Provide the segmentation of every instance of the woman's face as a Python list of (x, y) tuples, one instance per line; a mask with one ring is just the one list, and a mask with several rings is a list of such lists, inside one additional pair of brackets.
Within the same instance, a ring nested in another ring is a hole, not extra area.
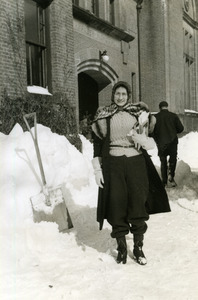
[(121, 107), (125, 105), (126, 104), (128, 100), (128, 96), (127, 91), (125, 87), (118, 87), (115, 92), (114, 97), (114, 102), (117, 106)]

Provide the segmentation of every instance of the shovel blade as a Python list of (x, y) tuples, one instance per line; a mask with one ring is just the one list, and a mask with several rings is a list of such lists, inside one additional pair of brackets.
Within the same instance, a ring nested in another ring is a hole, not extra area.
[[(30, 198), (31, 203), (33, 212), (33, 218), (34, 222), (42, 222), (40, 221), (54, 222), (58, 224), (58, 228), (60, 232), (63, 232), (68, 230), (69, 229), (73, 228), (73, 226), (71, 218), (64, 199), (62, 191), (61, 186), (59, 186), (55, 188), (49, 188), (48, 190), (48, 194), (47, 196), (42, 192), (37, 195)], [(49, 203), (50, 200), (50, 205), (46, 205), (46, 196)]]

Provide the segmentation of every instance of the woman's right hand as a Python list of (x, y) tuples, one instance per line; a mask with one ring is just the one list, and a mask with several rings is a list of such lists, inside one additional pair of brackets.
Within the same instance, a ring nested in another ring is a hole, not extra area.
[(105, 187), (103, 186), (104, 184), (104, 180), (101, 166), (102, 158), (100, 157), (94, 157), (92, 160), (92, 165), (94, 170), (95, 178), (97, 185), (101, 188)]
[(95, 172), (95, 178), (97, 185), (101, 188), (105, 187), (104, 186), (104, 180), (102, 172), (102, 170), (100, 171)]

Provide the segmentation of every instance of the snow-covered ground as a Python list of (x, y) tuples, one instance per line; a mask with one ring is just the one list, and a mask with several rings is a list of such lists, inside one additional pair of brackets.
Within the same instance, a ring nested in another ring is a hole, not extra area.
[[(1, 286), (0, 295), (2, 300), (83, 300), (87, 299), (98, 300), (198, 300), (198, 294), (198, 237), (198, 132), (192, 132), (179, 139), (178, 160), (176, 180), (178, 184), (177, 188), (168, 190), (171, 208), (171, 213), (152, 215), (148, 223), (148, 230), (145, 236), (144, 251), (147, 257), (148, 262), (146, 266), (140, 266), (131, 258), (133, 246), (132, 236), (128, 234), (127, 239), (129, 253), (127, 265), (119, 265), (115, 262), (116, 252), (116, 243), (110, 236), (110, 227), (106, 222), (103, 230), (99, 232), (96, 220), (97, 190), (91, 165), (92, 153), (92, 144), (82, 136), (83, 154), (70, 144), (66, 138), (51, 132), (49, 128), (38, 124), (38, 131), (39, 145), (46, 177), (48, 184), (55, 186), (62, 184), (64, 194), (74, 227), (65, 233), (60, 233), (57, 224), (49, 222), (34, 223), (30, 197), (38, 194), (41, 189), (41, 180), (35, 151), (32, 139), (29, 132), (24, 132), (17, 123), (9, 135), (0, 134), (0, 196), (0, 229), (1, 245), (0, 256)], [(156, 148), (151, 152), (154, 165), (159, 171), (159, 161)]]

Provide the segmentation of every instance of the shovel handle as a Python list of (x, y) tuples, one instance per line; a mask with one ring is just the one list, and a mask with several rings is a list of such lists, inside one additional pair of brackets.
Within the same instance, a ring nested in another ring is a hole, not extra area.
[[(25, 114), (23, 117), (23, 118), (30, 133), (33, 139), (33, 141), (37, 140), (37, 125), (36, 127), (37, 121), (36, 114), (34, 111), (33, 113)], [(34, 136), (33, 134), (29, 124), (27, 120), (27, 119), (31, 118), (34, 117)]]
[[(32, 112), (34, 113), (26, 114), (23, 117), (23, 118), (30, 133), (32, 137), (34, 143), (37, 156), (40, 172), (41, 174), (42, 182), (44, 186), (46, 185), (46, 181), (44, 171), (42, 162), (39, 148), (38, 144), (37, 133), (37, 123), (36, 112)], [(33, 116), (34, 120), (34, 135), (27, 120), (28, 118), (32, 118)]]

